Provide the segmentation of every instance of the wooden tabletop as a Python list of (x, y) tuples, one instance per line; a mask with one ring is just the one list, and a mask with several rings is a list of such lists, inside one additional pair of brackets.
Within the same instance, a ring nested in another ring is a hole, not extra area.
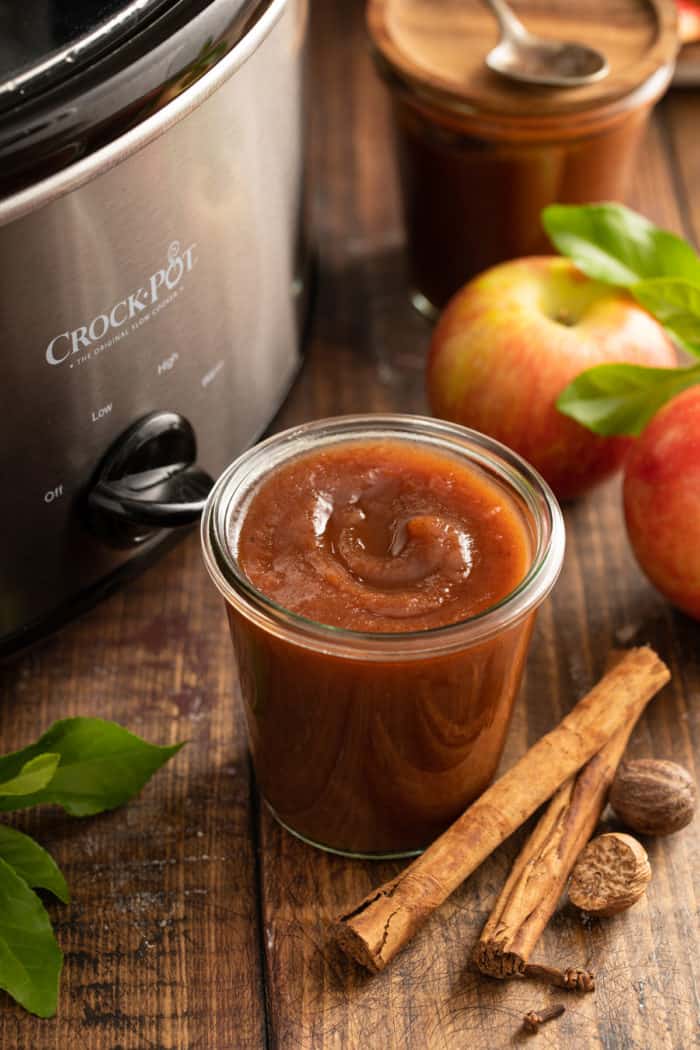
[[(71, 906), (49, 905), (66, 958), (58, 1017), (37, 1021), (0, 994), (0, 1047), (4, 1050), (492, 1050), (528, 1041), (518, 1030), (522, 1014), (566, 996), (530, 982), (499, 983), (471, 973), (467, 958), (525, 833), (516, 834), (467, 881), (383, 974), (370, 979), (328, 942), (325, 922), (400, 869), (400, 862), (353, 862), (317, 852), (282, 831), (262, 808), (252, 779), (223, 608), (202, 567), (197, 535), (191, 534), (161, 561), (97, 608), (3, 670), (0, 721), (2, 752), (28, 743), (57, 718), (80, 714), (113, 718), (155, 742), (190, 741), (129, 807), (81, 822), (49, 809), (16, 820), (55, 854), (74, 894)], [(307, 363), (273, 429), (323, 415), (360, 410), (424, 411), (423, 368), (429, 329), (409, 306), (386, 98), (370, 67), (362, 29), (360, 0), (325, 0), (312, 5), (314, 212), (320, 250), (320, 289)], [(566, 510), (569, 544), (562, 578), (541, 613), (503, 761), (505, 768), (562, 716), (601, 673), (611, 645), (649, 641), (672, 667), (673, 681), (652, 704), (633, 736), (631, 753), (675, 759), (700, 774), (700, 626), (663, 603), (636, 569), (625, 540), (616, 482)], [(596, 994), (565, 997), (567, 1013), (533, 1038), (549, 1049), (686, 1050), (698, 1044), (700, 972), (700, 853), (697, 823), (667, 840), (647, 841), (654, 875), (647, 896), (630, 911), (610, 919), (585, 922), (566, 906), (555, 915), (538, 948), (538, 961), (589, 966), (598, 974)], [(700, 96), (678, 90), (659, 105), (638, 166), (631, 203), (660, 224), (700, 238)]]

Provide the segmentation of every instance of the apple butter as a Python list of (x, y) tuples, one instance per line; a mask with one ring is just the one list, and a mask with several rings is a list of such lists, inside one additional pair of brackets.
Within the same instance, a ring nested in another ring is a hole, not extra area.
[(554, 498), (530, 468), (502, 446), (451, 424), (405, 417), (365, 417), (320, 422), (276, 437), (243, 455), (216, 484), (202, 522), (206, 564), (226, 599), (257, 780), (267, 803), (282, 824), (313, 844), (353, 854), (394, 856), (423, 849), (485, 788), (496, 771), (521, 675), (536, 610), (557, 576), (563, 551), (563, 526)]
[(320, 623), (360, 631), (394, 632), (422, 630), (458, 622), (485, 610), (511, 592), (524, 579), (531, 560), (531, 538), (521, 513), (507, 494), (481, 473), (444, 455), (394, 439), (381, 442), (350, 442), (306, 454), (280, 468), (255, 492), (238, 535), (236, 556), (243, 571), (257, 588), (286, 608)]
[(368, 23), (378, 67), (391, 92), (414, 305), (432, 317), (470, 277), (505, 259), (551, 251), (540, 223), (541, 208), (553, 202), (576, 203), (623, 198), (650, 110), (671, 81), (677, 46), (674, 0), (617, 0), (611, 10), (609, 0), (589, 0), (584, 6), (555, 0), (545, 6), (535, 0), (520, 0), (516, 13), (536, 35), (564, 40), (580, 40), (601, 50), (609, 60), (610, 75), (588, 86), (560, 88), (533, 86), (509, 80), (485, 67), (485, 55), (498, 42), (499, 25), (482, 0), (368, 0)]

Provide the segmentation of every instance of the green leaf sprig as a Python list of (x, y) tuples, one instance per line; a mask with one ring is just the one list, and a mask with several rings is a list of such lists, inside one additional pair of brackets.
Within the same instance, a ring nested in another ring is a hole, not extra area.
[[(668, 231), (657, 228), (643, 216), (619, 204), (601, 203), (581, 206), (551, 205), (543, 210), (542, 219), (545, 230), (558, 251), (569, 258), (590, 278), (625, 289), (663, 325), (673, 340), (690, 355), (700, 359), (700, 258), (685, 240)], [(605, 364), (586, 370), (563, 390), (557, 401), (559, 410), (595, 432), (604, 435), (622, 434), (637, 435), (665, 402), (690, 386), (700, 383), (700, 364), (676, 368), (658, 368), (627, 364)]]
[[(117, 724), (96, 718), (70, 718), (57, 722), (32, 745), (0, 757), (0, 810), (9, 811), (45, 803), (56, 803), (73, 816), (86, 816), (114, 808), (128, 801), (183, 745), (159, 746), (150, 744)], [(64, 876), (47, 851), (26, 834), (0, 823), (0, 986), (27, 1010), (43, 1018), (55, 1015), (63, 956), (55, 937), (50, 918), (36, 890), (46, 890), (66, 904), (70, 895)]]

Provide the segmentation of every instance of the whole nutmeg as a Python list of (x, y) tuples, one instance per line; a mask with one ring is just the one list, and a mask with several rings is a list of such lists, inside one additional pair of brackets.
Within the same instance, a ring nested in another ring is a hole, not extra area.
[(612, 833), (602, 835), (592, 840), (579, 855), (573, 870), (568, 892), (570, 901), (580, 909), (594, 915), (609, 916), (628, 908), (641, 898), (651, 877), (651, 871), (646, 852), (637, 840), (626, 834)]
[(616, 814), (623, 823), (638, 833), (659, 836), (676, 832), (692, 821), (696, 805), (696, 785), (690, 773), (683, 767), (674, 762), (654, 759), (640, 759), (623, 763), (617, 773), (610, 790), (609, 801)]

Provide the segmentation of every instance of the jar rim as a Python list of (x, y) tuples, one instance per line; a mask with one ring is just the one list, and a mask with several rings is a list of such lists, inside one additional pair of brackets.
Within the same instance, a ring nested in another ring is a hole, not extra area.
[[(487, 639), (523, 619), (546, 598), (560, 574), (565, 546), (565, 531), (562, 513), (554, 494), (535, 469), (505, 445), (474, 430), (431, 417), (403, 414), (363, 414), (331, 417), (302, 424), (271, 436), (244, 452), (221, 473), (209, 495), (201, 520), (201, 541), (205, 564), (212, 580), (228, 604), (267, 632), (306, 648), (362, 660), (415, 659), (461, 649)], [(281, 464), (316, 447), (375, 438), (409, 440), (465, 457), (487, 471), (524, 501), (538, 532), (531, 565), (520, 583), (499, 601), (478, 613), (457, 622), (415, 631), (383, 632), (360, 631), (324, 624), (287, 609), (257, 588), (241, 570), (227, 540), (232, 513), (251, 497), (260, 482)]]
[(381, 53), (375, 52), (375, 63), (379, 73), (398, 102), (420, 114), (427, 123), (444, 127), (456, 135), (474, 137), (489, 141), (540, 145), (587, 138), (608, 133), (625, 120), (631, 112), (646, 111), (662, 97), (670, 85), (675, 69), (675, 60), (660, 66), (635, 88), (611, 100), (597, 103), (575, 111), (543, 115), (535, 108), (528, 114), (516, 114), (480, 108), (447, 91), (429, 87), (412, 81), (391, 65)]

